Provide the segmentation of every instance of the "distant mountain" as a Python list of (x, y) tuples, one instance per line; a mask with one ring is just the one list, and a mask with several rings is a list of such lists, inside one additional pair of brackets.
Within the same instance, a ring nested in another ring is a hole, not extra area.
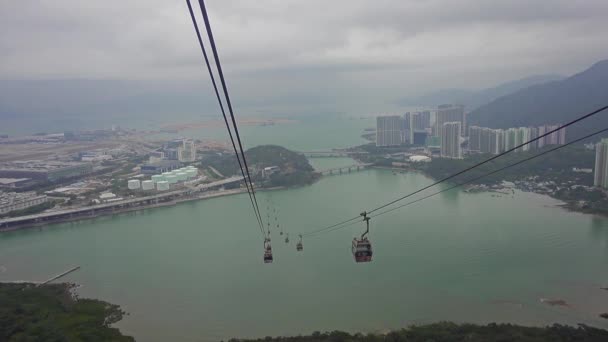
[(562, 79), (565, 77), (558, 75), (536, 75), (505, 83), (494, 87), (476, 91), (472, 90), (456, 89), (444, 89), (415, 98), (402, 100), (401, 104), (407, 106), (430, 106), (434, 107), (444, 103), (454, 103), (463, 104), (469, 110), (473, 110), (500, 97), (530, 86)]
[[(472, 111), (467, 117), (468, 124), (497, 128), (503, 128), (525, 126), (534, 126), (553, 123), (564, 123), (597, 108), (608, 104), (608, 59), (597, 63), (588, 69), (565, 79), (531, 86), (499, 98)], [(591, 131), (593, 128), (608, 127), (608, 111), (599, 114), (593, 118), (572, 126), (567, 131), (567, 138), (569, 139)]]

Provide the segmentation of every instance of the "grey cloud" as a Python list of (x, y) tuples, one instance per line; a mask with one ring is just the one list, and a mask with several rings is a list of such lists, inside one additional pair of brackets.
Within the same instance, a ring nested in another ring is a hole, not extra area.
[[(378, 0), (303, 1), (299, 0), (208, 0), (207, 4), (229, 82), (236, 93), (244, 97), (242, 103), (259, 103), (261, 98), (285, 102), (296, 98), (299, 91), (307, 101), (314, 96), (327, 101), (357, 100), (382, 104), (408, 93), (420, 93), (445, 87), (478, 88), (534, 74), (551, 73), (570, 74), (608, 56), (605, 34), (608, 30), (608, 2), (603, 0), (576, 1), (556, 0), (535, 1), (439, 0), (420, 1)], [(146, 0), (118, 0), (98, 2), (70, 0), (5, 1), (0, 4), (0, 79), (46, 79), (199, 80), (208, 81), (184, 1)]]

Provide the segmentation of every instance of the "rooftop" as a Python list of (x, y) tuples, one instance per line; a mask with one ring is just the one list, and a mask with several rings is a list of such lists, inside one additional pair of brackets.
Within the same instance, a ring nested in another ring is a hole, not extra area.
[(26, 181), (31, 179), (29, 178), (0, 178), (0, 185), (7, 185), (17, 183), (22, 181)]

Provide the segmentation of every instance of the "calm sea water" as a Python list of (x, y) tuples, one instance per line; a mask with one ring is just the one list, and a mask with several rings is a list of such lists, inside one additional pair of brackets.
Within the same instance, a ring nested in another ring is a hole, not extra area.
[[(273, 232), (274, 265), (262, 264), (262, 241), (245, 194), (81, 222), (0, 234), (0, 280), (41, 280), (77, 264), (83, 268), (65, 278), (83, 285), (80, 294), (117, 303), (130, 313), (118, 326), (143, 341), (209, 341), (237, 337), (304, 334), (317, 330), (382, 331), (411, 324), (447, 320), (477, 322), (497, 321), (539, 325), (554, 323), (583, 323), (608, 328), (608, 321), (596, 316), (608, 310), (608, 292), (598, 288), (608, 283), (608, 219), (568, 212), (548, 197), (523, 192), (498, 197), (488, 193), (473, 194), (451, 191), (371, 221), (370, 238), (376, 250), (372, 264), (355, 264), (350, 253), (350, 241), (364, 229), (362, 224), (304, 240), (304, 252), (295, 252), (296, 235), (351, 217), (364, 210), (430, 183), (431, 179), (416, 173), (394, 173), (387, 170), (368, 170), (345, 175), (326, 177), (308, 187), (259, 193), (261, 202), (271, 199), (277, 209), (279, 222), (291, 236), (289, 245)], [(357, 143), (360, 132), (345, 124), (329, 138), (328, 128), (293, 124), (287, 132), (276, 126), (268, 127), (268, 136), (256, 137), (250, 144), (273, 142), (304, 150)], [(313, 159), (316, 168), (351, 164), (350, 159)], [(540, 302), (541, 298), (566, 300), (571, 307), (552, 307)], [(254, 139), (250, 131), (245, 138)]]

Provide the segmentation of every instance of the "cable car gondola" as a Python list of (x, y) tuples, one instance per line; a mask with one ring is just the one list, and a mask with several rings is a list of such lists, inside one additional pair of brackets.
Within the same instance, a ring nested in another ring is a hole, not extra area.
[(286, 234), (285, 243), (289, 243), (289, 237), (287, 232)]
[(273, 262), (273, 258), (272, 249), (270, 243), (270, 239), (265, 239), (264, 242), (264, 255), (263, 257), (264, 263), (271, 263)]
[(370, 218), (368, 217), (366, 212), (360, 214), (365, 218), (363, 218), (366, 223), (366, 231), (362, 234), (360, 239), (353, 238), (352, 247), (352, 251), (354, 259), (357, 263), (364, 262), (372, 262), (372, 247), (370, 242), (366, 236), (369, 232), (369, 222)]
[(300, 233), (299, 238), (299, 240), (296, 246), (297, 250), (298, 251), (302, 251), (303, 249), (302, 239), (302, 235)]

